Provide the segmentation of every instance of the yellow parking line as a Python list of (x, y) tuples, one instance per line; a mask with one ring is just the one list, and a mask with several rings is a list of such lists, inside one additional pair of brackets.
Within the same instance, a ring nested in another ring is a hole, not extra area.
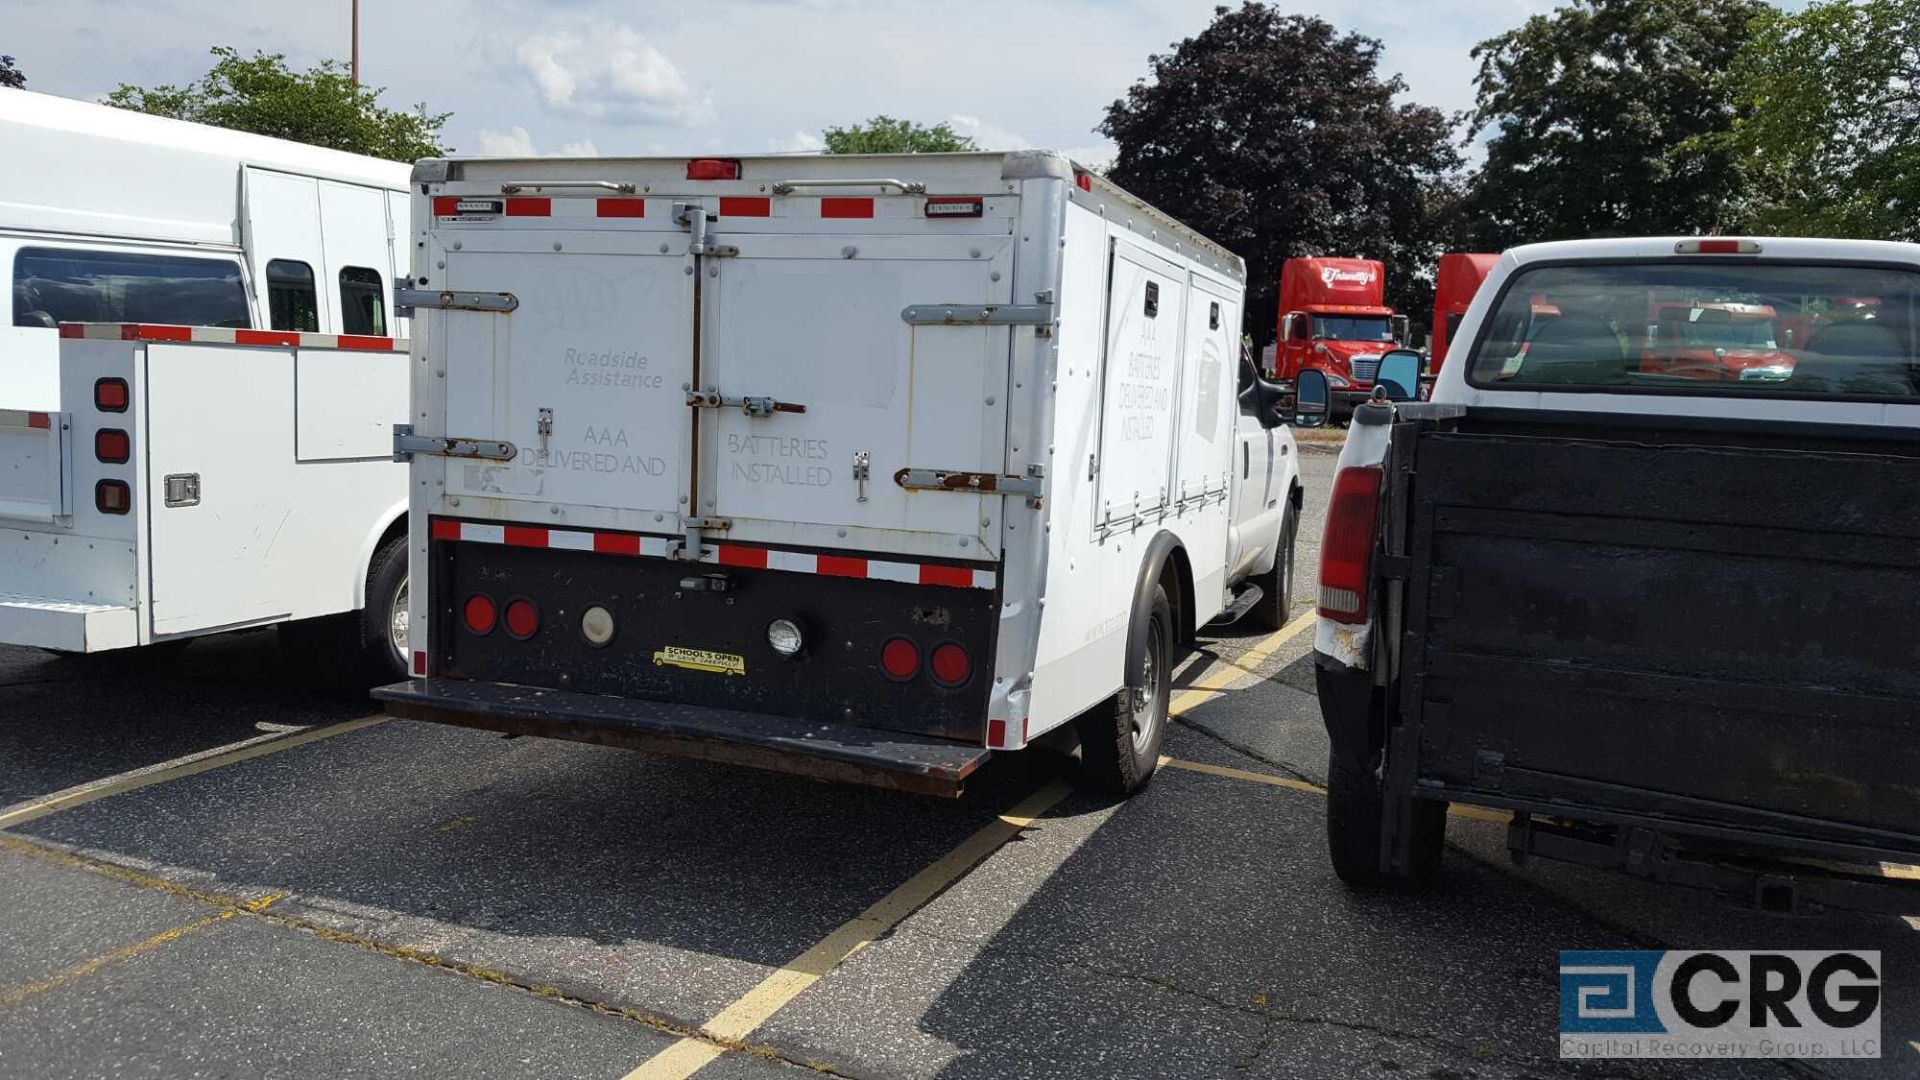
[(623, 1080), (684, 1080), (723, 1054), (814, 983), (865, 946), (880, 938), (1064, 799), (1072, 788), (1058, 779), (1035, 792), (773, 974), (708, 1020), (695, 1035), (683, 1038), (630, 1072)]
[(1233, 682), (1248, 673), (1257, 674), (1257, 667), (1288, 641), (1315, 624), (1317, 610), (1310, 608), (1285, 626), (1254, 645), (1232, 660), (1225, 662), (1182, 690), (1169, 705), (1169, 714), (1176, 717), (1211, 699)]
[(262, 740), (248, 740), (243, 744), (227, 751), (184, 758), (174, 764), (155, 769), (143, 769), (103, 782), (82, 787), (0, 813), (0, 829), (11, 828), (58, 812), (106, 798), (304, 745), (333, 736), (363, 729), (383, 722), (388, 718), (384, 714), (367, 717)]
[(1258, 783), (1321, 795), (1326, 794), (1323, 786), (1287, 777), (1161, 756), (1160, 765), (1232, 779)]
[(128, 959), (182, 938), (213, 924), (232, 918), (234, 911), (228, 910), (162, 932), (146, 939), (92, 958), (32, 982), (0, 992), (0, 1007), (16, 1006), (31, 997), (55, 989), (92, 973), (108, 965)]

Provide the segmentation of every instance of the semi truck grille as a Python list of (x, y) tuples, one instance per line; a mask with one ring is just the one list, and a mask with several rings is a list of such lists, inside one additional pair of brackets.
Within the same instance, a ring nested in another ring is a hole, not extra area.
[(1351, 375), (1356, 382), (1368, 383), (1374, 381), (1381, 362), (1381, 357), (1377, 355), (1363, 355), (1353, 357), (1350, 363)]

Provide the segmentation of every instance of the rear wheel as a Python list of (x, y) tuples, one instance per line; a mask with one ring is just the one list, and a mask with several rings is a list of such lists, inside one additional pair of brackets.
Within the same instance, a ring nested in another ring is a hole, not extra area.
[(1289, 498), (1278, 538), (1273, 569), (1256, 582), (1262, 590), (1262, 596), (1248, 612), (1248, 620), (1255, 629), (1277, 630), (1286, 625), (1291, 609), (1291, 596), (1294, 583), (1294, 552), (1298, 525), (1297, 511)]
[(1327, 823), (1329, 856), (1337, 875), (1350, 886), (1412, 890), (1425, 886), (1439, 870), (1444, 838), (1446, 803), (1415, 799), (1411, 808), (1411, 870), (1388, 870), (1381, 865), (1384, 801), (1376, 754), (1373, 767), (1362, 771), (1335, 755), (1329, 755)]
[(1166, 726), (1171, 684), (1174, 632), (1170, 603), (1164, 588), (1156, 584), (1152, 590), (1142, 660), (1110, 703), (1093, 709), (1076, 720), (1081, 740), (1083, 781), (1089, 786), (1117, 795), (1130, 795), (1144, 787), (1156, 770)]
[(402, 680), (408, 675), (408, 582), (405, 535), (381, 543), (369, 564), (364, 605), (359, 611), (280, 624), (278, 636), (290, 662), (319, 676), (323, 681), (359, 688)]

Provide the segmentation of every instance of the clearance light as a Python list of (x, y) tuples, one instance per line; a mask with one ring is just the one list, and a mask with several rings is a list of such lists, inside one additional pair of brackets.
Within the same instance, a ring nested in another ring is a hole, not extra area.
[(910, 679), (919, 671), (920, 655), (918, 647), (911, 641), (902, 637), (895, 637), (885, 642), (881, 654), (881, 665), (884, 672), (895, 681), (904, 681)]
[(127, 382), (120, 378), (100, 378), (94, 383), (94, 403), (98, 410), (108, 412), (125, 412), (129, 404), (129, 391)]
[(685, 179), (700, 181), (712, 181), (739, 180), (741, 172), (740, 161), (729, 159), (695, 159), (688, 162)]
[(95, 454), (98, 461), (110, 464), (124, 464), (130, 459), (130, 437), (126, 431), (118, 429), (101, 429), (95, 433)]
[(937, 646), (931, 654), (929, 666), (934, 682), (946, 687), (956, 687), (967, 682), (971, 672), (970, 657), (964, 648), (956, 643), (948, 642)]
[(492, 632), (497, 622), (497, 609), (491, 598), (481, 594), (476, 594), (468, 598), (464, 607), (464, 620), (467, 627), (474, 635), (484, 636)]
[(1762, 247), (1757, 241), (1745, 239), (1702, 238), (1677, 241), (1675, 245), (1676, 254), (1743, 255), (1756, 255), (1761, 253)]
[(530, 600), (522, 598), (512, 600), (507, 604), (504, 614), (504, 622), (507, 633), (513, 638), (523, 640), (532, 637), (539, 629), (539, 617), (537, 608)]
[(928, 218), (954, 218), (959, 217), (978, 218), (984, 216), (984, 198), (979, 196), (934, 196), (926, 199), (924, 206), (924, 216)]
[(115, 480), (100, 480), (95, 487), (95, 503), (97, 511), (103, 514), (123, 515), (130, 512), (131, 498), (129, 485), (125, 481)]

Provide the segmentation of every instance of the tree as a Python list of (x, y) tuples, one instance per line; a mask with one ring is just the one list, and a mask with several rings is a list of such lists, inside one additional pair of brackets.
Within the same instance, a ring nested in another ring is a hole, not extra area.
[(971, 151), (979, 149), (974, 139), (956, 132), (946, 121), (928, 126), (879, 114), (864, 124), (828, 128), (823, 132), (824, 152), (831, 154), (925, 153)]
[(1515, 243), (1614, 234), (1702, 233), (1726, 223), (1744, 187), (1732, 153), (1711, 140), (1732, 126), (1732, 89), (1723, 74), (1746, 41), (1754, 18), (1770, 9), (1760, 0), (1577, 0), (1478, 45), (1477, 106), (1471, 115), (1470, 136), (1491, 130), (1485, 163), (1473, 179), (1466, 208), (1480, 245), (1495, 251)]
[(0, 55), (0, 87), (5, 87), (17, 89), (24, 89), (26, 85), (25, 75), (15, 65), (15, 58), (10, 55)]
[(1435, 108), (1395, 101), (1406, 88), (1399, 76), (1380, 77), (1380, 41), (1340, 31), (1316, 17), (1285, 14), (1265, 4), (1247, 2), (1237, 9), (1218, 7), (1209, 27), (1148, 60), (1151, 72), (1110, 105), (1098, 130), (1118, 144), (1110, 178), (1247, 259), (1249, 276), (1245, 325), (1258, 342), (1274, 338), (1280, 263), (1298, 255), (1375, 256), (1389, 261), (1389, 302), (1414, 310), (1422, 295), (1421, 275), (1436, 255), (1432, 193), (1460, 163), (1448, 119)]
[(210, 50), (217, 59), (209, 72), (197, 82), (179, 87), (164, 85), (148, 89), (122, 84), (107, 97), (107, 103), (128, 109), (400, 161), (444, 155), (450, 151), (439, 143), (440, 130), (451, 113), (429, 113), (422, 104), (409, 111), (383, 109), (377, 100), (383, 89), (356, 86), (344, 65), (329, 59), (302, 73), (288, 69), (284, 55), (259, 52), (248, 58), (225, 46)]
[(1731, 75), (1738, 115), (1730, 131), (1716, 143), (1732, 152), (1753, 182), (1739, 227), (1747, 232), (1920, 240), (1920, 0), (1829, 1), (1793, 14), (1769, 12), (1756, 21), (1751, 38), (1735, 60)]

